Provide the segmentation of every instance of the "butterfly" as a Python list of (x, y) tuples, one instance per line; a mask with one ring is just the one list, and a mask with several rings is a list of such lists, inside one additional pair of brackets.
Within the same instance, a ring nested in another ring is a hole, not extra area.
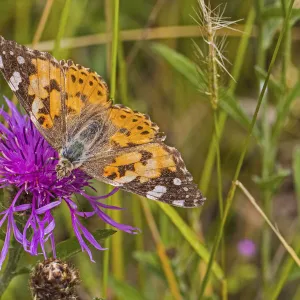
[(57, 60), (48, 53), (30, 49), (13, 41), (9, 41), (0, 36), (0, 70), (14, 93), (28, 114), (31, 120), (43, 136), (59, 154), (59, 160), (56, 166), (57, 179), (69, 176), (73, 170), (79, 168), (96, 179), (124, 190), (172, 205), (186, 208), (200, 206), (205, 200), (187, 169), (178, 150), (163, 143), (166, 137), (160, 130), (158, 126), (146, 115), (119, 104), (113, 104), (109, 96), (109, 91), (106, 83), (97, 73), (70, 60)]

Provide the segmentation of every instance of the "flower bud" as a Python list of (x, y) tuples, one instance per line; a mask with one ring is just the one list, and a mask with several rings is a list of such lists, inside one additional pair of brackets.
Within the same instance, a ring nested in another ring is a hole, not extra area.
[(38, 262), (31, 274), (30, 278), (29, 283), (33, 298), (36, 300), (60, 299), (61, 300), (74, 300), (78, 299), (76, 288), (80, 281), (78, 271), (71, 267), (69, 264), (58, 259), (48, 259), (42, 262)]

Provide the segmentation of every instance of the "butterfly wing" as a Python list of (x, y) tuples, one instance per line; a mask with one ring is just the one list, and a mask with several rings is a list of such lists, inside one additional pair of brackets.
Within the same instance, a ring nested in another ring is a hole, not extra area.
[(83, 164), (81, 167), (86, 173), (100, 180), (130, 192), (138, 194), (150, 199), (164, 202), (175, 206), (184, 207), (196, 207), (202, 204), (205, 200), (195, 184), (191, 175), (186, 168), (179, 151), (164, 144), (165, 135), (159, 131), (158, 126), (151, 121), (148, 116), (133, 111), (129, 108), (119, 105), (115, 105), (111, 107), (107, 122), (110, 134), (102, 144), (102, 148), (98, 153), (94, 152)]
[(103, 80), (98, 74), (71, 61), (58, 61), (48, 53), (30, 49), (0, 37), (0, 69), (8, 83), (40, 132), (56, 150), (74, 143), (74, 138), (79, 138), (88, 146), (79, 162), (86, 173), (98, 179), (126, 190), (146, 197), (150, 199), (159, 200), (176, 206), (187, 207), (194, 207), (203, 203), (204, 199), (197, 187), (192, 181), (192, 177), (186, 168), (179, 152), (175, 149), (167, 146), (163, 143), (165, 136), (153, 122), (145, 115), (120, 105), (111, 105), (107, 86)]
[(36, 126), (41, 133), (55, 149), (60, 149), (71, 137), (72, 128), (80, 118), (86, 106), (94, 106), (97, 110), (106, 109), (111, 106), (111, 102), (108, 97), (108, 90), (106, 84), (98, 74), (71, 61), (58, 61), (48, 53), (30, 49), (15, 42), (6, 40), (0, 36), (0, 69), (13, 92), (14, 92)]
[(46, 139), (56, 148), (61, 146), (65, 126), (64, 109), (64, 96), (63, 92), (65, 89), (64, 83), (65, 83), (63, 71), (57, 60), (52, 57), (49, 53), (45, 53), (30, 49), (11, 41), (6, 40), (0, 36), (0, 69), (4, 77), (35, 125)]

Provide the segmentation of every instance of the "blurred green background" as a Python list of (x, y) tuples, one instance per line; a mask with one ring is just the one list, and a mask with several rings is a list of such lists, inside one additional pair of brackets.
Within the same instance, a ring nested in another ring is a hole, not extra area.
[[(218, 113), (225, 112), (228, 116), (220, 142), (222, 189), (218, 196), (217, 165), (212, 165), (211, 176), (204, 178), (203, 172), (214, 133), (214, 113), (200, 77), (197, 76), (196, 65), (206, 74), (207, 63), (205, 59), (207, 45), (195, 20), (199, 6), (197, 0), (120, 0), (119, 27), (121, 36), (118, 51), (117, 85), (115, 102), (124, 104), (149, 115), (167, 135), (167, 144), (174, 146), (181, 152), (187, 166), (207, 198), (203, 208), (194, 210), (174, 209), (194, 235), (190, 235), (190, 241), (174, 224), (174, 220), (155, 203), (121, 192), (117, 199), (113, 198), (112, 203), (119, 202), (126, 210), (115, 217), (124, 223), (139, 227), (143, 232), (137, 236), (118, 232), (110, 238), (109, 262), (110, 266), (106, 299), (182, 299), (193, 300), (199, 299), (201, 283), (207, 266), (202, 257), (191, 245), (193, 240), (202, 245), (210, 252), (219, 227), (220, 215), (218, 197), (226, 197), (248, 132), (250, 123), (283, 22), (289, 1), (238, 0), (222, 1), (217, 0), (211, 1), (211, 8), (217, 8), (214, 13), (223, 12), (224, 20), (239, 20), (233, 26), (235, 30), (220, 29), (216, 38), (217, 42), (228, 36), (222, 54), (229, 60), (224, 63), (230, 73), (241, 58), (241, 69), (234, 82), (225, 71), (219, 70), (219, 86), (225, 92), (232, 88), (230, 101), (220, 93)], [(299, 141), (300, 112), (298, 67), (300, 3), (295, 1), (287, 32), (284, 37), (269, 83), (265, 99), (255, 128), (256, 132), (250, 142), (239, 179), (244, 185), (294, 249), (299, 250), (299, 219), (295, 185), (299, 153), (295, 150)], [(205, 292), (205, 299), (300, 299), (300, 272), (276, 237), (264, 223), (262, 218), (241, 191), (237, 190), (227, 221), (222, 242), (216, 257), (225, 275), (223, 281), (213, 274)], [(111, 33), (114, 0), (71, 0), (67, 21), (60, 48), (56, 52), (59, 59), (71, 59), (98, 72), (110, 84)], [(67, 1), (23, 0), (0, 0), (0, 33), (6, 38), (28, 45), (32, 44), (46, 6), (50, 12), (39, 40), (35, 45), (36, 49), (52, 52), (57, 37), (62, 14)], [(90, 299), (103, 296), (103, 252), (93, 251), (95, 264), (91, 263), (85, 253), (77, 254), (71, 261), (79, 270), (82, 280), (79, 291), (80, 299)], [(28, 274), (15, 276), (2, 299), (32, 299), (27, 285)], [(61, 241), (73, 234), (67, 210), (62, 207), (56, 211), (57, 225), (57, 241)], [(162, 265), (157, 242), (165, 247), (167, 260), (170, 264), (181, 296), (175, 298)], [(255, 251), (247, 256), (237, 245), (247, 239), (252, 240)], [(153, 238), (146, 212), (153, 216), (159, 235), (159, 241)], [(86, 224), (91, 231), (104, 227), (103, 222), (95, 217)], [(1, 76), (0, 93), (12, 99), (12, 93)], [(40, 257), (31, 257), (26, 253), (22, 258), (22, 265), (34, 264)], [(197, 58), (194, 42), (203, 50), (203, 62)], [(241, 53), (240, 43), (248, 29), (250, 37), (244, 41), (245, 53)], [(106, 189), (102, 183), (94, 183), (99, 193), (105, 193)], [(146, 206), (141, 205), (142, 201), (148, 201)]]

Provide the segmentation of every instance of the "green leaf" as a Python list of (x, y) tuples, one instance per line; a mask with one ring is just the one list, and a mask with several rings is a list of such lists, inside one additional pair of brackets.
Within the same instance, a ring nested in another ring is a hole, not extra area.
[(172, 49), (171, 48), (160, 43), (156, 43), (152, 44), (151, 48), (155, 53), (160, 55), (161, 56), (178, 72), (182, 75), (191, 83), (198, 89), (199, 89), (199, 73), (197, 69), (198, 69), (196, 64), (189, 59), (183, 55)]
[[(196, 233), (192, 230), (190, 226), (184, 222), (184, 221), (173, 207), (170, 206), (159, 202), (157, 202), (158, 206), (161, 208), (174, 224), (177, 228), (179, 231), (198, 255), (198, 256), (202, 258), (205, 263), (208, 263), (210, 256), (210, 252), (209, 250), (205, 248), (205, 246), (201, 244)], [(213, 265), (212, 270), (214, 274), (219, 280), (223, 280), (224, 275), (222, 270), (218, 263), (214, 261)]]
[(264, 50), (266, 50), (270, 48), (272, 43), (274, 40), (274, 38), (278, 31), (282, 29), (282, 18), (273, 18), (266, 20), (263, 24), (263, 38), (264, 36), (263, 42), (263, 46)]
[[(201, 87), (206, 85), (202, 79), (205, 78), (204, 73), (201, 72), (196, 64), (188, 58), (174, 50), (162, 44), (158, 43), (154, 43), (151, 47), (153, 51), (163, 57), (172, 67), (189, 81), (196, 88), (205, 91), (205, 87)], [(224, 88), (220, 88), (220, 97), (221, 101), (219, 102), (222, 109), (228, 114), (236, 121), (242, 126), (248, 130), (251, 122), (249, 118), (242, 109), (235, 99), (231, 96), (229, 96), (228, 92)], [(258, 139), (259, 135), (259, 131), (257, 126), (255, 126), (254, 130), (254, 134)]]
[[(219, 102), (222, 109), (229, 115), (237, 122), (246, 129), (249, 130), (251, 125), (251, 120), (241, 107), (234, 97), (230, 95), (223, 90), (221, 90), (222, 95), (221, 97), (222, 101)], [(260, 136), (260, 132), (256, 124), (255, 125), (253, 131), (253, 135), (259, 140)]]
[(299, 280), (300, 276), (300, 269), (296, 266), (295, 266), (289, 275), (288, 281), (290, 282), (292, 281)]
[[(201, 71), (196, 64), (188, 58), (172, 49), (162, 44), (156, 43), (151, 46), (153, 51), (162, 56), (174, 69), (188, 80), (192, 84), (198, 89), (201, 89), (204, 84), (202, 78), (205, 78), (204, 74)], [(221, 101), (219, 102), (222, 109), (236, 121), (242, 126), (248, 130), (250, 126), (251, 121), (237, 102), (234, 97), (230, 96), (224, 88), (220, 88), (220, 97)], [(256, 138), (259, 138), (259, 131), (256, 125), (255, 126), (253, 133)], [(203, 91), (206, 89), (203, 87)]]
[(0, 239), (4, 241), (6, 236), (6, 234), (1, 228), (0, 230)]
[(133, 255), (134, 257), (139, 263), (143, 265), (150, 271), (154, 274), (158, 276), (160, 279), (165, 280), (166, 280), (166, 278), (162, 269), (160, 261), (157, 255), (157, 253), (151, 252), (149, 252), (135, 251)]
[[(279, 95), (277, 94), (282, 95), (284, 91), (284, 88), (281, 83), (276, 80), (273, 76), (271, 76), (268, 83), (270, 88), (274, 93), (274, 94)], [(267, 72), (258, 66), (255, 66), (255, 70), (256, 74), (261, 81), (265, 81), (267, 77)]]
[[(262, 19), (264, 20), (268, 18), (282, 18), (283, 16), (283, 11), (281, 7), (277, 6), (266, 6), (266, 7), (263, 11), (262, 15)], [(300, 9), (298, 8), (293, 8), (291, 16), (292, 19), (297, 18), (295, 19), (299, 19), (300, 17)]]
[[(59, 259), (66, 260), (73, 256), (82, 251), (79, 243), (77, 239), (78, 238), (74, 236), (64, 241), (57, 244), (56, 249), (57, 256)], [(117, 232), (114, 230), (108, 229), (104, 229), (102, 230), (96, 230), (93, 234), (94, 238), (98, 241), (103, 240)]]
[(141, 300), (146, 300), (146, 298), (137, 290), (130, 285), (126, 283), (123, 281), (118, 280), (112, 277), (110, 277), (109, 280), (109, 284), (115, 295), (116, 294), (117, 295), (119, 299)]
[(287, 96), (285, 101), (283, 101), (279, 102), (278, 109), (278, 115), (277, 119), (284, 120), (287, 116), (290, 110), (291, 105), (296, 98), (300, 96), (300, 82), (297, 82), (293, 88), (292, 88)]
[(253, 178), (254, 182), (258, 184), (259, 185), (261, 189), (267, 189), (275, 191), (279, 188), (285, 178), (291, 174), (291, 171), (287, 169), (282, 169), (278, 171), (278, 173), (268, 177), (269, 178), (264, 179), (260, 178), (261, 177), (255, 176)]
[(16, 270), (13, 274), (13, 276), (16, 276), (30, 273), (34, 267), (33, 265), (27, 265), (29, 266), (24, 266)]
[(293, 177), (295, 186), (297, 202), (298, 216), (299, 218), (300, 208), (300, 147), (297, 147), (294, 152), (293, 163)]

